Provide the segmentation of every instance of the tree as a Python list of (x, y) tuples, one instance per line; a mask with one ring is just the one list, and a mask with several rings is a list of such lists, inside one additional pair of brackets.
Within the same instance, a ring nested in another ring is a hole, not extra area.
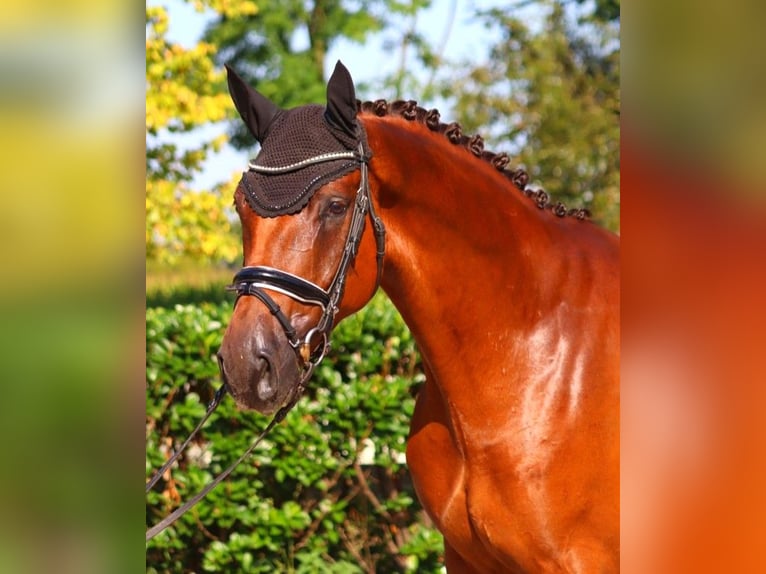
[[(338, 39), (343, 38), (362, 43), (372, 34), (383, 30), (392, 23), (400, 23), (401, 18), (414, 18), (416, 14), (430, 4), (430, 0), (307, 0), (261, 0), (258, 12), (234, 19), (223, 13), (207, 30), (204, 38), (220, 48), (215, 58), (219, 65), (231, 64), (250, 85), (256, 85), (259, 91), (282, 108), (290, 108), (309, 103), (324, 103), (326, 96), (325, 63), (329, 49)], [(241, 122), (236, 122), (232, 128), (231, 143), (242, 150), (253, 146), (253, 139)], [(402, 42), (411, 37), (422, 44), (422, 39), (405, 31)]]
[[(204, 261), (232, 260), (238, 252), (238, 239), (232, 229), (232, 219), (228, 213), (232, 193), (231, 182), (225, 182), (214, 189), (192, 192), (189, 185), (210, 152), (219, 150), (226, 140), (225, 136), (206, 141), (199, 141), (189, 147), (180, 146), (175, 136), (194, 133), (198, 128), (221, 121), (235, 112), (226, 91), (222, 72), (215, 69), (213, 59), (216, 47), (203, 41), (189, 50), (167, 41), (168, 16), (164, 7), (146, 7), (146, 131), (146, 258), (170, 264), (184, 256)], [(232, 9), (219, 0), (208, 5), (230, 15), (252, 13), (256, 8), (252, 2), (242, 2)]]
[(597, 3), (595, 12), (581, 16), (577, 26), (572, 21), (571, 14), (560, 1), (540, 0), (537, 4), (546, 11), (542, 29), (536, 32), (509, 9), (494, 9), (482, 15), (487, 26), (497, 26), (502, 33), (501, 40), (492, 50), (488, 63), (470, 67), (458, 83), (456, 107), (459, 120), (470, 130), (489, 129), (489, 140), (494, 143), (511, 142), (517, 163), (526, 167), (534, 184), (542, 187), (556, 199), (562, 199), (572, 206), (585, 206), (593, 212), (594, 219), (616, 231), (619, 227), (619, 2), (604, 0)]

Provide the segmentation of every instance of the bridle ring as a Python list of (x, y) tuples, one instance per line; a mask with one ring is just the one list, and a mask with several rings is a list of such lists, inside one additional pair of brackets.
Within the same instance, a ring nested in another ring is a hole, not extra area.
[[(319, 364), (324, 358), (329, 350), (330, 346), (329, 339), (327, 331), (317, 326), (308, 331), (299, 350), (301, 357), (306, 365), (311, 364), (315, 366)], [(312, 356), (313, 342), (317, 334), (321, 337), (318, 349), (318, 354)]]

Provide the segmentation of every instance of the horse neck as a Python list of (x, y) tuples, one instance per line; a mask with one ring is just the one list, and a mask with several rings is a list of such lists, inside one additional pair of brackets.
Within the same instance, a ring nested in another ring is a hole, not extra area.
[(382, 286), (400, 312), (416, 338), (424, 358), (442, 386), (450, 386), (449, 376), (439, 372), (439, 366), (478, 360), (467, 355), (471, 350), (484, 348), (498, 350), (498, 346), (515, 344), (514, 330), (524, 330), (545, 307), (557, 304), (552, 292), (554, 288), (544, 277), (555, 267), (567, 264), (555, 254), (562, 230), (562, 221), (541, 210), (488, 162), (481, 160), (462, 147), (451, 144), (443, 135), (431, 132), (424, 126), (394, 118), (366, 118), (365, 125), (370, 146), (374, 151), (370, 174), (379, 209), (388, 231), (388, 241)]

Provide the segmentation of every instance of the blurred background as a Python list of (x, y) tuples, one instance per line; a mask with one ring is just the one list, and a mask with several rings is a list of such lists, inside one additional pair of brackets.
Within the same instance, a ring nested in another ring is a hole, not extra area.
[(87, 2), (5, 2), (0, 9), (0, 228), (3, 246), (0, 264), (0, 432), (4, 451), (0, 474), (0, 572), (124, 572), (140, 570), (140, 541), (128, 538), (140, 521), (140, 494), (131, 502), (128, 474), (138, 486), (143, 447), (143, 324), (142, 281), (144, 255), (139, 233), (144, 212), (140, 199), (144, 170), (141, 120), (143, 115), (143, 56), (138, 13), (126, 3)]

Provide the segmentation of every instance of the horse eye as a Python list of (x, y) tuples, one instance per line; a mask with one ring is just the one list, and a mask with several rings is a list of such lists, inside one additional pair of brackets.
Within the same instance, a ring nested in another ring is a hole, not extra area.
[(345, 214), (348, 208), (348, 202), (338, 199), (334, 199), (327, 204), (326, 210), (326, 214), (332, 216), (340, 216)]

